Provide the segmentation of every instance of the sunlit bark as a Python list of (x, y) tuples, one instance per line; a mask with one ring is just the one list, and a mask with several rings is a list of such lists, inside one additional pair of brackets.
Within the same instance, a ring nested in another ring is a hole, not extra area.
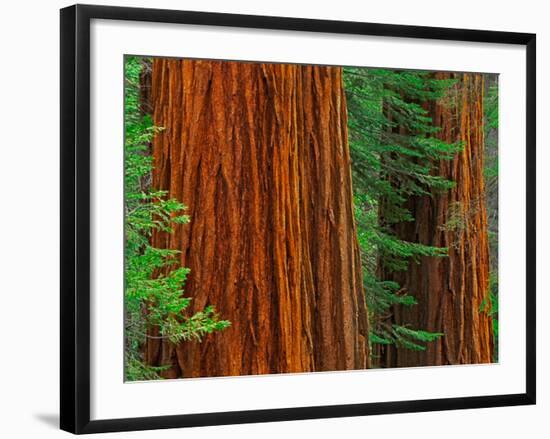
[(151, 338), (146, 345), (146, 359), (149, 364), (171, 366), (163, 375), (167, 377), (213, 376), (355, 369), (368, 368), (368, 327), (353, 209), (346, 109), (341, 68), (332, 67), (184, 60), (154, 59), (152, 69), (152, 103), (154, 124), (165, 128), (153, 141), (154, 170), (153, 188), (167, 190), (169, 195), (187, 204), (191, 223), (177, 227), (174, 234), (157, 233), (152, 239), (155, 247), (180, 249), (182, 265), (191, 269), (184, 295), (192, 298), (189, 314), (213, 304), (222, 318), (231, 321), (231, 328), (207, 336), (202, 342), (188, 341), (177, 346)]

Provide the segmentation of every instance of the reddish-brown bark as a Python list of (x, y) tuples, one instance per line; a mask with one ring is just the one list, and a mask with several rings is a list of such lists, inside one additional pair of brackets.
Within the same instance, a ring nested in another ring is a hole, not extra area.
[(484, 138), (483, 129), (483, 75), (438, 73), (437, 77), (441, 79), (457, 78), (457, 82), (447, 97), (430, 104), (429, 110), (435, 125), (442, 129), (436, 136), (449, 143), (462, 142), (464, 148), (451, 160), (440, 160), (438, 174), (456, 183), (455, 187), (447, 192), (409, 198), (407, 205), (416, 221), (400, 223), (394, 230), (401, 239), (439, 247), (448, 247), (448, 257), (423, 257), (419, 263), (411, 262), (406, 272), (385, 273), (385, 277), (399, 283), (405, 291), (415, 297), (419, 304), (412, 306), (394, 306), (393, 311), (393, 323), (445, 334), (436, 341), (428, 343), (426, 351), (416, 351), (390, 346), (382, 349), (381, 365), (385, 367), (487, 363), (492, 361), (493, 342), (491, 317), (487, 313), (489, 306), (489, 257), (486, 208), (484, 194), (483, 159)]
[(222, 318), (231, 321), (229, 329), (209, 335), (201, 342), (184, 342), (177, 346), (164, 341), (148, 340), (145, 358), (150, 365), (171, 365), (165, 377), (191, 377), (359, 369), (368, 367), (368, 326), (353, 210), (346, 108), (341, 69), (333, 67), (185, 60), (154, 59), (152, 71), (152, 97), (154, 124), (166, 128), (153, 141), (154, 170), (152, 187), (168, 190), (169, 195), (187, 204), (190, 224), (176, 227), (174, 234), (157, 234), (152, 238), (155, 246), (181, 250), (181, 264), (191, 269), (184, 295), (193, 298), (189, 312), (201, 311), (208, 304), (214, 305)]

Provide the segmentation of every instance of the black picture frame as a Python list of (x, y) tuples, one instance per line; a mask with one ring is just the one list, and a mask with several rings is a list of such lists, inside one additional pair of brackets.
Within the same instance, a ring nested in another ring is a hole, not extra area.
[[(427, 27), (275, 17), (102, 6), (74, 5), (61, 10), (61, 204), (61, 349), (60, 428), (77, 434), (152, 429), (337, 417), (536, 404), (536, 323), (535, 319), (536, 253), (535, 205), (536, 83), (536, 34)], [(527, 161), (526, 258), (526, 392), (515, 394), (374, 403), (176, 415), (120, 419), (90, 420), (90, 152), (90, 23), (91, 19), (121, 20), (299, 31), (472, 42), (512, 44), (526, 46), (526, 155)]]

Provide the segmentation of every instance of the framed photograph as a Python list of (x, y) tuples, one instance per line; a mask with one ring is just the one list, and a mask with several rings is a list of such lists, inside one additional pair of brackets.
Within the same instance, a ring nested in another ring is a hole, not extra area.
[(87, 433), (535, 404), (535, 34), (210, 13), (75, 5), (61, 10), (61, 428), (74, 433)]

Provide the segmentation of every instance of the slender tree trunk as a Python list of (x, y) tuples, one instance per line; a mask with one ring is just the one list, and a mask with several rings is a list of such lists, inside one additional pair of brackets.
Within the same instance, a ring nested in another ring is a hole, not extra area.
[(463, 148), (452, 161), (442, 160), (439, 164), (439, 175), (455, 182), (456, 186), (448, 192), (410, 198), (406, 203), (416, 221), (398, 224), (395, 231), (401, 239), (433, 246), (448, 247), (448, 257), (423, 257), (419, 263), (411, 262), (408, 271), (397, 273), (385, 273), (385, 277), (398, 282), (406, 292), (414, 296), (419, 304), (412, 306), (394, 306), (393, 311), (393, 323), (445, 334), (441, 338), (428, 344), (426, 351), (415, 351), (403, 348), (387, 347), (383, 350), (382, 366), (390, 367), (485, 363), (491, 362), (493, 349), (491, 319), (487, 312), (489, 308), (489, 256), (483, 170), (483, 149), (484, 145), (483, 122), (483, 76), (479, 74), (460, 74), (438, 73), (440, 79), (457, 78), (457, 83), (447, 98), (431, 103), (429, 110), (435, 125), (442, 129), (436, 136), (448, 142), (462, 142)]
[(192, 298), (191, 314), (213, 304), (223, 319), (231, 321), (229, 329), (208, 336), (201, 342), (184, 342), (177, 346), (151, 339), (146, 346), (146, 359), (152, 365), (170, 365), (165, 377), (191, 377), (359, 369), (368, 367), (368, 326), (353, 212), (350, 161), (347, 136), (347, 116), (341, 68), (276, 64), (154, 59), (152, 71), (152, 96), (155, 125), (166, 128), (153, 142), (154, 166), (153, 187), (168, 190), (169, 195), (187, 204), (190, 224), (177, 227), (174, 234), (156, 234), (152, 240), (156, 247), (181, 249), (181, 263), (192, 270), (183, 295)]
[(141, 116), (152, 113), (151, 81), (152, 79), (152, 69), (151, 60), (148, 58), (143, 58), (141, 62), (141, 70), (139, 78), (140, 83), (139, 92), (139, 108)]

